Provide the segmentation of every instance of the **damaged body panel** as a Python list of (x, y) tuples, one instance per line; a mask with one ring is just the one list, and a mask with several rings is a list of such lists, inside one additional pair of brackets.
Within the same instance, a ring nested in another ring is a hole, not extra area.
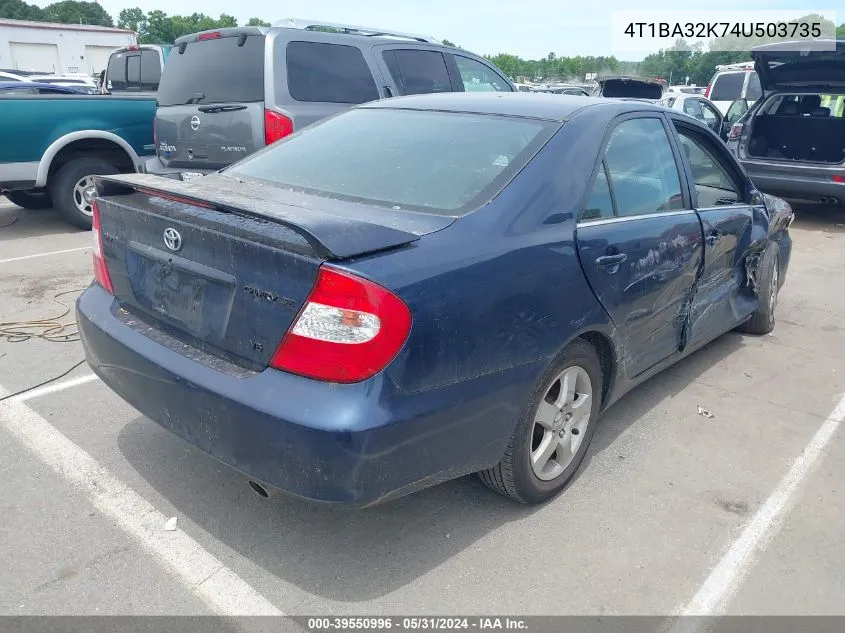
[(478, 92), (404, 97), (364, 105), (282, 140), (217, 175), (181, 182), (136, 175), (100, 179), (95, 224), (95, 282), (77, 301), (79, 328), (89, 365), (108, 386), (153, 421), (264, 485), (312, 500), (366, 506), (499, 464), (550, 373), (574, 347), (595, 358), (597, 414), (643, 381), (758, 313), (768, 261), (755, 256), (778, 245), (781, 284), (789, 260), (791, 208), (778, 199), (760, 195), (715, 135), (704, 124), (646, 102), (556, 95), (503, 95)]

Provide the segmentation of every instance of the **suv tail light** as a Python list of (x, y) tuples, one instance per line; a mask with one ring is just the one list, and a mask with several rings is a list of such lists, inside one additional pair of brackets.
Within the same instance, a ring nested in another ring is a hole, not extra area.
[(292, 133), (293, 131), (293, 121), (289, 118), (277, 112), (271, 110), (265, 109), (264, 113), (265, 131), (265, 144), (269, 145)]
[(215, 32), (202, 33), (198, 35), (198, 40), (201, 41), (215, 39), (220, 39), (223, 35), (219, 32), (215, 31)]
[(341, 383), (359, 382), (371, 377), (384, 369), (402, 348), (410, 331), (412, 319), (409, 309), (401, 299), (381, 286), (351, 274), (324, 265), (320, 267), (316, 283), (305, 304), (270, 360), (269, 367), (319, 380)]
[(743, 128), (743, 124), (739, 123), (734, 123), (730, 129), (728, 136), (729, 139), (738, 139), (742, 134)]
[(92, 223), (93, 245), (93, 264), (95, 281), (111, 294), (114, 294), (114, 292), (106, 264), (103, 252), (103, 244), (100, 220), (100, 212), (97, 200), (92, 201), (93, 218)]
[(711, 89), (711, 84), (708, 83), (705, 90), (704, 95), (705, 98), (709, 98), (710, 93)]

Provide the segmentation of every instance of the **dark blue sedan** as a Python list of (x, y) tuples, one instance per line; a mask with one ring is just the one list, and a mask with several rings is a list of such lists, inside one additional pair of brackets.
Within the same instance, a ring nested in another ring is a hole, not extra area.
[(601, 412), (635, 386), (734, 327), (758, 335), (771, 331), (791, 252), (792, 209), (782, 200), (760, 194), (717, 136), (693, 118), (649, 103), (552, 95), (457, 93), (397, 98), (366, 104), (307, 128), (213, 175), (182, 182), (147, 175), (101, 176), (94, 211), (95, 281), (78, 300), (78, 321), (89, 364), (107, 385), (149, 418), (244, 474), (261, 495), (274, 488), (319, 501), (370, 505), (469, 473), (477, 473), (494, 490), (523, 503), (540, 503), (556, 495), (572, 477), (587, 451)]

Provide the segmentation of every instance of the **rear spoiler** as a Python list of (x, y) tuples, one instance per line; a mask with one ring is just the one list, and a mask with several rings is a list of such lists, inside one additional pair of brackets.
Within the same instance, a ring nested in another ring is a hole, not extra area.
[[(419, 239), (418, 235), (345, 215), (337, 215), (310, 208), (305, 208), (273, 200), (271, 196), (254, 197), (235, 192), (224, 186), (212, 175), (186, 182), (145, 174), (94, 176), (98, 198), (139, 192), (203, 206), (212, 206), (214, 210), (273, 222), (291, 229), (305, 239), (318, 256), (325, 259), (343, 259), (375, 252), (411, 243)], [(256, 186), (265, 190), (271, 187)]]

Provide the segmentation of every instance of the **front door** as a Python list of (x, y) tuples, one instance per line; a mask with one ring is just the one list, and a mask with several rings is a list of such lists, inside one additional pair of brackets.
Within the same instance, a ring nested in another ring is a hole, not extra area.
[(671, 143), (662, 116), (625, 117), (610, 134), (576, 229), (576, 238), (580, 260), (590, 285), (623, 337), (625, 373), (631, 380), (678, 352), (684, 343), (689, 309), (702, 259), (702, 231), (699, 219), (681, 185), (680, 157)]
[(690, 345), (698, 346), (730, 329), (757, 309), (758, 300), (747, 280), (745, 263), (755, 240), (766, 239), (768, 222), (765, 210), (761, 205), (755, 207), (747, 202), (749, 185), (736, 166), (725, 145), (705, 132), (673, 117), (692, 188), (693, 201), (702, 223), (704, 240), (704, 264), (694, 300), (690, 320)]

